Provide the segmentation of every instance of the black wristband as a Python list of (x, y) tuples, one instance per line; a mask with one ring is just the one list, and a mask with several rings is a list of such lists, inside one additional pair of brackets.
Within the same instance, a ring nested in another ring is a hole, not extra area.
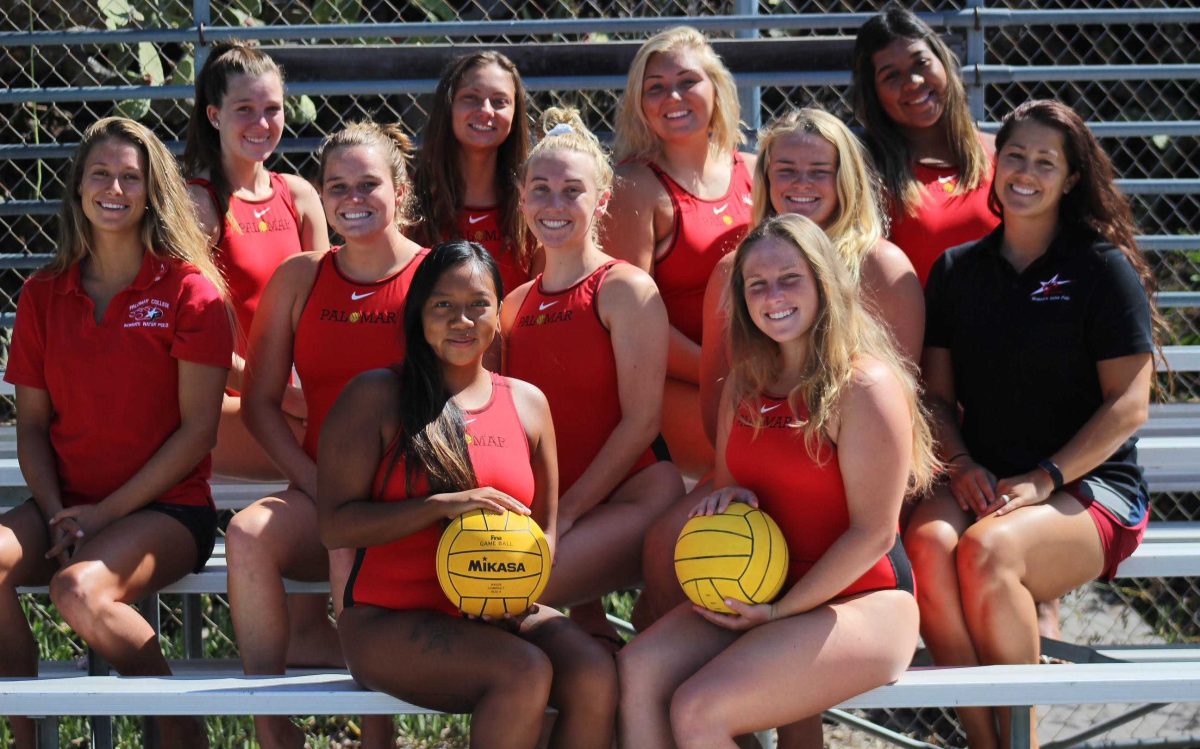
[(947, 465), (951, 464), (957, 459), (964, 456), (969, 457), (969, 454), (966, 450), (961, 452), (957, 453), (945, 460), (945, 464)]
[(1064, 484), (1064, 477), (1060, 468), (1050, 459), (1044, 459), (1038, 463), (1038, 467), (1047, 473), (1052, 479), (1054, 491), (1060, 491)]

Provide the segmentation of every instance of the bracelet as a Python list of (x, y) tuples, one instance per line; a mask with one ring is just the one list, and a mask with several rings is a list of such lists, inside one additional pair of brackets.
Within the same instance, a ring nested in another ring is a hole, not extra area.
[(1051, 477), (1053, 484), (1053, 490), (1057, 492), (1062, 489), (1064, 482), (1064, 477), (1060, 468), (1051, 460), (1048, 458), (1038, 462), (1037, 467), (1046, 472)]
[(965, 451), (957, 453), (946, 460), (945, 464), (949, 465), (959, 458), (965, 456), (969, 457), (969, 452)]

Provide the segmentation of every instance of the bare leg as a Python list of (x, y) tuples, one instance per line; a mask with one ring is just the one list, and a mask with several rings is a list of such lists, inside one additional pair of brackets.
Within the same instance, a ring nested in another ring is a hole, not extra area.
[(537, 613), (527, 618), (522, 627), (522, 636), (546, 653), (553, 667), (553, 679), (549, 702), (558, 710), (548, 746), (552, 749), (609, 749), (613, 743), (618, 695), (616, 666), (610, 654), (586, 633), (558, 612), (548, 607), (540, 606)]
[[(154, 511), (137, 511), (112, 523), (78, 548), (70, 564), (55, 575), (50, 584), (51, 598), (66, 622), (99, 654), (125, 676), (170, 675), (170, 668), (160, 648), (157, 634), (141, 614), (130, 605), (189, 573), (196, 562), (197, 550), (191, 533), (178, 520)], [(156, 718), (164, 745), (183, 747), (208, 747), (207, 737), (201, 720), (183, 717)]]
[(681, 604), (628, 644), (617, 656), (620, 691), (618, 730), (620, 747), (664, 748), (673, 746), (669, 707), (677, 688), (713, 657), (734, 642), (738, 633), (716, 627), (693, 612), (690, 604)]
[[(964, 666), (980, 664), (963, 611), (956, 558), (959, 539), (973, 521), (957, 504), (946, 486), (938, 485), (932, 494), (918, 503), (913, 513), (904, 537), (904, 544), (914, 570), (921, 613), (921, 634), (936, 664)], [(957, 708), (957, 713), (972, 749), (993, 749), (998, 739), (995, 727), (995, 716), (992, 708)]]
[[(222, 411), (218, 429), (217, 444), (212, 453), (214, 474), (254, 481), (282, 481), (284, 476), (245, 426), (241, 416), (241, 398), (226, 394), (222, 403)], [(303, 437), (305, 424), (300, 420), (287, 415), (288, 423), (299, 442)]]
[[(231, 613), (244, 670), (248, 674), (283, 674), (289, 659), (305, 665), (341, 665), (335, 632), (327, 616), (328, 599), (324, 595), (286, 597), (282, 579), (319, 580), (328, 578), (328, 559), (317, 533), (316, 509), (311, 499), (298, 490), (291, 489), (263, 499), (236, 514), (227, 529), (226, 544)], [(255, 721), (257, 737), (264, 749), (303, 746), (303, 733), (284, 716), (256, 716)], [(289, 647), (293, 631), (297, 647)]]
[(540, 649), (495, 625), (424, 611), (396, 611), (367, 606), (358, 606), (344, 610), (339, 620), (339, 630), (350, 669), (356, 680), (366, 686), (432, 709), (472, 713), (471, 747), (479, 749), (532, 749), (537, 742), (551, 689), (552, 671), (550, 660)]
[(672, 460), (686, 477), (698, 479), (711, 471), (714, 464), (713, 447), (708, 442), (702, 422), (698, 385), (667, 377), (665, 385), (663, 404), (662, 433), (671, 451)]
[(674, 551), (677, 540), (690, 512), (702, 498), (712, 492), (712, 482), (702, 482), (683, 497), (674, 501), (669, 508), (658, 517), (647, 531), (643, 548), (643, 575), (645, 586), (638, 600), (633, 613), (633, 623), (638, 631), (644, 631), (655, 621), (687, 599), (678, 581), (674, 565)]
[[(1091, 517), (1073, 497), (1060, 493), (1041, 504), (1021, 508), (1006, 516), (984, 518), (966, 531), (960, 543), (957, 561), (966, 618), (981, 661), (986, 664), (1038, 663), (1040, 651), (1035, 600), (1051, 600), (1098, 576), (1103, 569), (1104, 557), (1099, 535)], [(999, 713), (1000, 745), (1009, 746), (1008, 710), (1000, 709)], [(1037, 747), (1036, 734), (1031, 736), (1031, 746)]]
[(640, 581), (642, 572), (641, 554), (646, 530), (660, 513), (676, 498), (683, 494), (683, 482), (673, 464), (661, 462), (648, 467), (626, 480), (607, 501), (588, 512), (559, 540), (553, 573), (541, 600), (551, 606), (566, 606), (591, 601), (611, 591), (633, 586)]
[(671, 703), (671, 723), (675, 740), (680, 748), (734, 746), (733, 737), (819, 715), (823, 710), (850, 697), (894, 680), (905, 670), (917, 641), (918, 617), (916, 601), (905, 592), (890, 590), (866, 593), (822, 606), (802, 614), (763, 624), (748, 631), (699, 670), (677, 689)]
[[(46, 524), (37, 508), (30, 503), (25, 503), (0, 516), (0, 635), (3, 639), (3, 645), (0, 649), (0, 676), (36, 676), (38, 671), (38, 649), (27, 620), (20, 605), (16, 589), (26, 584), (43, 584), (49, 581), (57, 564), (43, 558), (49, 546)], [(21, 716), (9, 717), (16, 749), (33, 749), (36, 745), (35, 726), (31, 719)]]

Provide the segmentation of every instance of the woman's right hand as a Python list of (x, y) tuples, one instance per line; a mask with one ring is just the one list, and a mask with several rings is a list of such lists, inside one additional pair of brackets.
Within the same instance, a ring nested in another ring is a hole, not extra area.
[(450, 519), (476, 509), (495, 514), (500, 514), (506, 510), (522, 515), (529, 515), (532, 511), (519, 501), (507, 494), (491, 487), (480, 487), (458, 492), (430, 495), (429, 502), (437, 503), (446, 518)]
[(965, 512), (980, 516), (994, 503), (997, 477), (984, 467), (976, 462), (968, 455), (960, 455), (948, 464), (949, 482), (951, 492), (961, 509)]
[(706, 496), (689, 512), (689, 518), (705, 515), (721, 514), (734, 501), (745, 503), (756, 509), (759, 505), (756, 495), (748, 489), (738, 486), (727, 486), (719, 489)]

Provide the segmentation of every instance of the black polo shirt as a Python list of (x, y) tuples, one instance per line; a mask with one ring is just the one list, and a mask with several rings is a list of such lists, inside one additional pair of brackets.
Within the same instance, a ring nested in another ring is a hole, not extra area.
[[(1027, 472), (1067, 443), (1103, 403), (1096, 362), (1153, 350), (1150, 305), (1137, 272), (1119, 249), (1084, 231), (1063, 229), (1044, 254), (1019, 274), (1000, 253), (1003, 224), (981, 240), (946, 251), (935, 264), (926, 289), (927, 320), (924, 346), (950, 349), (955, 391), (963, 410), (962, 434), (973, 458), (1000, 478)], [(1136, 521), (1145, 510), (1142, 472), (1136, 461), (1136, 438), (1130, 438), (1089, 476), (1101, 478), (1120, 493), (1129, 506), (1108, 508), (1123, 522)]]

